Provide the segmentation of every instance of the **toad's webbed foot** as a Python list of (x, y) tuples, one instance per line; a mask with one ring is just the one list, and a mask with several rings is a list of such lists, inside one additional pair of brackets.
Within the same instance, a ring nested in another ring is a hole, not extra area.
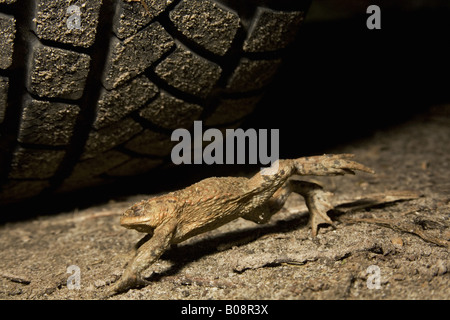
[(313, 237), (317, 236), (318, 225), (326, 223), (327, 224), (334, 225), (332, 220), (328, 217), (327, 212), (330, 210), (334, 209), (330, 201), (330, 197), (334, 195), (330, 192), (323, 190), (323, 188), (317, 184), (303, 181), (292, 180), (289, 181), (292, 192), (298, 193), (304, 197), (307, 206), (310, 214), (310, 219), (309, 223), (311, 227), (311, 232)]
[(150, 282), (140, 277), (140, 275), (132, 274), (134, 275), (126, 275), (124, 274), (119, 280), (112, 288), (111, 292), (114, 294), (122, 293), (127, 291), (130, 289), (138, 288), (147, 286)]

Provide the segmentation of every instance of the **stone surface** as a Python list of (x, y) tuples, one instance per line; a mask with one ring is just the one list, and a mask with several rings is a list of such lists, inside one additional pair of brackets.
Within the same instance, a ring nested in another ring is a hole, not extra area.
[(170, 136), (160, 133), (155, 132), (147, 129), (133, 138), (124, 145), (125, 148), (139, 154), (161, 156), (165, 156), (171, 153), (172, 148), (176, 142), (170, 141)]
[(228, 81), (227, 88), (232, 92), (243, 92), (260, 89), (269, 84), (278, 69), (281, 62), (279, 59), (273, 60), (250, 60), (243, 57)]
[(98, 21), (100, 8), (102, 1), (96, 1), (74, 0), (70, 1), (62, 0), (38, 0), (36, 16), (33, 20), (33, 28), (39, 39), (48, 40), (69, 44), (82, 47), (89, 47), (94, 43)]
[(276, 11), (266, 8), (258, 7), (256, 15), (256, 20), (250, 29), (249, 34), (244, 43), (243, 49), (248, 52), (258, 52), (273, 51), (285, 48), (289, 43), (293, 41), (298, 30), (304, 18), (304, 12), (300, 11), (288, 12)]
[(63, 158), (65, 154), (65, 151), (59, 150), (42, 150), (26, 149), (22, 147), (18, 147), (16, 151), (14, 152), (9, 177), (13, 179), (27, 179), (31, 178), (38, 179), (45, 179), (50, 178), (54, 174)]
[(141, 107), (158, 93), (158, 88), (149, 80), (145, 76), (141, 76), (134, 79), (128, 83), (115, 89), (111, 90), (102, 89), (97, 105), (96, 116), (93, 125), (96, 130), (107, 126), (112, 125), (134, 111)]
[(0, 199), (6, 203), (14, 201), (18, 199), (18, 195), (25, 194), (29, 195), (31, 197), (36, 196), (48, 187), (49, 187), (49, 182), (46, 180), (27, 181), (19, 180), (8, 180), (10, 181), (2, 186), (2, 191), (0, 194)]
[(203, 98), (207, 96), (219, 78), (222, 70), (219, 66), (195, 54), (181, 46), (178, 45), (176, 50), (160, 63), (155, 69), (155, 73), (169, 84), (181, 91)]
[(103, 153), (97, 153), (95, 157), (84, 160), (77, 163), (69, 177), (67, 177), (58, 189), (58, 192), (66, 192), (88, 187), (99, 186), (109, 181), (102, 176), (101, 175), (107, 171), (129, 160), (129, 156), (117, 151), (111, 150)]
[(89, 69), (90, 57), (86, 54), (74, 52), (69, 50), (51, 47), (35, 43), (33, 46), (29, 68), (30, 69), (27, 81), (27, 87), (30, 92), (41, 97), (58, 98), (64, 98), (74, 100), (80, 99), (83, 93)]
[(193, 121), (198, 119), (203, 109), (199, 105), (188, 103), (182, 100), (176, 98), (165, 92), (161, 92), (158, 98), (153, 101), (148, 105), (141, 109), (139, 115), (157, 125), (165, 128), (174, 129), (193, 125)]
[(73, 129), (79, 112), (79, 107), (74, 105), (29, 99), (26, 102), (23, 111), (19, 129), (18, 141), (22, 143), (45, 145), (58, 146), (70, 144), (69, 143), (73, 133)]
[(159, 23), (154, 22), (134, 35), (122, 41), (117, 38), (113, 37), (111, 41), (110, 49), (102, 82), (105, 87), (110, 90), (130, 79), (142, 73), (145, 69), (149, 67), (175, 44), (172, 39)]
[(139, 29), (143, 27), (163, 11), (167, 6), (173, 2), (173, 0), (146, 0), (147, 6), (150, 12), (147, 12), (144, 6), (138, 1), (131, 2), (123, 1), (118, 1), (113, 25), (114, 31), (118, 38), (121, 39), (134, 35)]
[(183, 0), (177, 5), (175, 9), (170, 12), (170, 19), (181, 33), (188, 38), (207, 50), (215, 54), (224, 55), (229, 49), (239, 27), (240, 19), (235, 13), (225, 10), (212, 1), (208, 0)]
[(162, 159), (135, 158), (121, 165), (106, 172), (110, 176), (118, 177), (144, 174), (153, 169), (164, 162)]
[(82, 159), (86, 159), (96, 157), (98, 154), (114, 148), (115, 147), (126, 142), (142, 130), (142, 127), (136, 122), (130, 118), (126, 118), (116, 125), (107, 127), (96, 131), (91, 131), (89, 135), (82, 155)]
[(14, 48), (14, 41), (16, 29), (15, 28), (15, 18), (11, 16), (0, 13), (0, 40), (1, 44), (0, 49), (0, 69), (7, 69), (12, 63), (12, 59)]
[(215, 126), (232, 123), (237, 121), (241, 121), (243, 117), (249, 115), (254, 109), (262, 97), (261, 95), (234, 99), (224, 99), (220, 101), (213, 114), (205, 119), (205, 124), (209, 126)]

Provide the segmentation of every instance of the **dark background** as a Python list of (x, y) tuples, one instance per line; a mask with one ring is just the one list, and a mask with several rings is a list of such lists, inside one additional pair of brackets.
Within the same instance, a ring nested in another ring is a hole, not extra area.
[[(280, 128), (280, 159), (323, 152), (328, 148), (369, 136), (375, 131), (406, 121), (413, 115), (425, 110), (431, 106), (450, 102), (450, 1), (444, 1), (382, 1), (364, 1), (315, 0), (312, 5), (292, 51), (281, 70), (274, 84), (259, 107), (256, 116), (246, 123), (249, 127)], [(366, 10), (370, 4), (378, 4), (381, 10), (381, 30), (369, 30), (366, 26), (367, 15)]]

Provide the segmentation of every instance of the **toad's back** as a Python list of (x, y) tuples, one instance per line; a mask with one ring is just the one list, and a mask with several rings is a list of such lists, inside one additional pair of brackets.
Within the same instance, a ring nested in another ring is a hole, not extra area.
[(181, 241), (194, 235), (201, 233), (205, 230), (214, 228), (224, 224), (236, 218), (242, 214), (242, 209), (245, 204), (248, 193), (248, 189), (247, 185), (248, 179), (243, 177), (215, 177), (205, 179), (191, 186), (173, 193), (173, 196), (177, 198), (178, 207), (181, 211), (179, 215), (179, 228), (176, 236), (177, 240)]

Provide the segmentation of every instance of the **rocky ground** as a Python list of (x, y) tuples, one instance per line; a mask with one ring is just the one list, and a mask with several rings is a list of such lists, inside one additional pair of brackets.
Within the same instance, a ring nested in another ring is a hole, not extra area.
[[(330, 213), (337, 227), (322, 226), (316, 239), (311, 238), (306, 207), (301, 198), (293, 195), (280, 213), (274, 217), (270, 224), (261, 226), (240, 219), (211, 232), (196, 237), (168, 251), (147, 273), (151, 285), (114, 296), (109, 299), (450, 299), (450, 259), (449, 255), (450, 223), (450, 105), (433, 108), (401, 125), (381, 131), (347, 146), (325, 150), (329, 153), (351, 152), (356, 154), (359, 161), (375, 169), (376, 175), (358, 174), (354, 176), (317, 178), (307, 177), (310, 181), (316, 181), (335, 193), (335, 203), (346, 203), (378, 193), (379, 204), (361, 201), (362, 207), (342, 206)], [(119, 226), (119, 216), (130, 204), (152, 195), (136, 195), (126, 199), (120, 198), (84, 209), (58, 214), (44, 215), (19, 222), (7, 222), (0, 226), (0, 299), (101, 299), (121, 274), (134, 246), (143, 235)], [(405, 201), (390, 202), (382, 195), (396, 195), (400, 191), (415, 191), (420, 197)], [(67, 273), (69, 267), (74, 265), (80, 276), (80, 289), (74, 289), (68, 279), (76, 274)]]

